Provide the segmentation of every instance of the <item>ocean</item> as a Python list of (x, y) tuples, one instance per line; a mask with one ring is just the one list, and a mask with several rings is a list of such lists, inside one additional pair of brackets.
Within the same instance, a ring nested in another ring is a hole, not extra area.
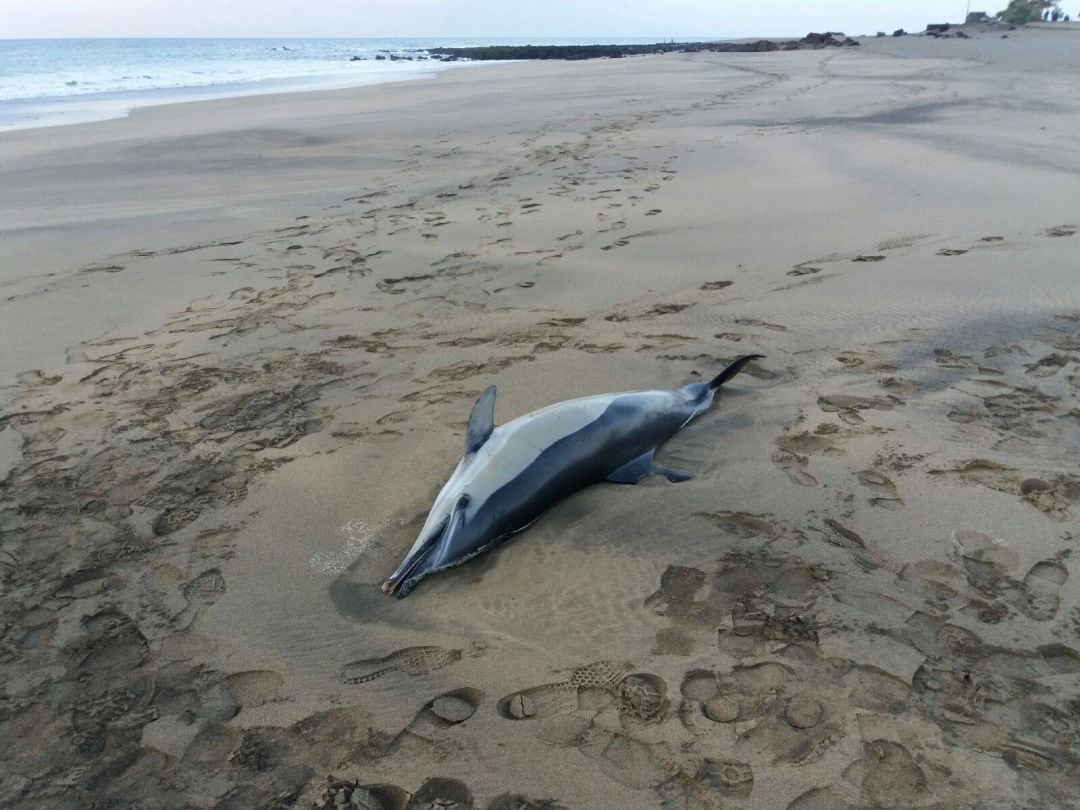
[(346, 87), (428, 77), (448, 67), (446, 63), (426, 58), (426, 48), (504, 44), (586, 44), (598, 42), (621, 44), (663, 41), (666, 37), (652, 39), (594, 38), (581, 39), (439, 38), (248, 39), (106, 39), (0, 40), (0, 131), (92, 121), (123, 116), (136, 107), (175, 102), (279, 92)]

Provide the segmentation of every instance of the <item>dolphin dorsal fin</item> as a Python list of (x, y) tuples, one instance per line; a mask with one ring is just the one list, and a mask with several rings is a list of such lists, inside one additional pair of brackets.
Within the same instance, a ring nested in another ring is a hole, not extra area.
[(472, 408), (469, 418), (466, 433), (465, 451), (466, 455), (476, 452), (489, 438), (494, 429), (494, 411), (496, 396), (496, 386), (492, 385), (483, 392)]

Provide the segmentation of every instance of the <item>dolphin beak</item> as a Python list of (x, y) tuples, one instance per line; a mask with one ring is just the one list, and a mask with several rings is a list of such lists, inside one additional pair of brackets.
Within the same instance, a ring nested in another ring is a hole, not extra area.
[(407, 594), (400, 592), (405, 582), (430, 556), (435, 547), (445, 532), (446, 527), (449, 522), (449, 518), (437, 526), (428, 539), (410, 552), (395, 572), (385, 580), (381, 587), (382, 591), (388, 595), (402, 597)]
[(452, 542), (453, 536), (464, 523), (465, 513), (463, 508), (455, 507), (448, 518), (436, 527), (429, 537), (421, 544), (416, 545), (398, 568), (381, 586), (383, 593), (403, 599), (423, 576), (445, 566), (447, 554)]

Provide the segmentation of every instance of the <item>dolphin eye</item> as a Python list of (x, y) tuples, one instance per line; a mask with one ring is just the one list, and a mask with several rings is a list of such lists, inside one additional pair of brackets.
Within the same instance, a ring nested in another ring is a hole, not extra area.
[(459, 499), (456, 506), (460, 509), (464, 509), (469, 505), (470, 501), (470, 496), (467, 494), (463, 494)]

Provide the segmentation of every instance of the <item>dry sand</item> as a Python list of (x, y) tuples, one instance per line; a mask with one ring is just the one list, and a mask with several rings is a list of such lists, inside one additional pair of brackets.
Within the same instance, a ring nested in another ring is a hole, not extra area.
[[(328, 785), (372, 784), (384, 806), (505, 808), (1066, 807), (1080, 795), (1080, 582), (1075, 560), (1080, 512), (1080, 193), (1080, 33), (1064, 30), (977, 34), (973, 40), (871, 39), (858, 49), (489, 66), (404, 85), (160, 107), (116, 121), (0, 137), (0, 561), (3, 641), (0, 650), (0, 805), (24, 807), (310, 807)], [(675, 386), (750, 350), (768, 355), (736, 380), (710, 413), (664, 446), (662, 461), (698, 476), (685, 484), (599, 485), (567, 500), (503, 549), (427, 580), (405, 601), (379, 593), (460, 454), (465, 418), (479, 391), (497, 382), (500, 422), (556, 400), (597, 392)]]

